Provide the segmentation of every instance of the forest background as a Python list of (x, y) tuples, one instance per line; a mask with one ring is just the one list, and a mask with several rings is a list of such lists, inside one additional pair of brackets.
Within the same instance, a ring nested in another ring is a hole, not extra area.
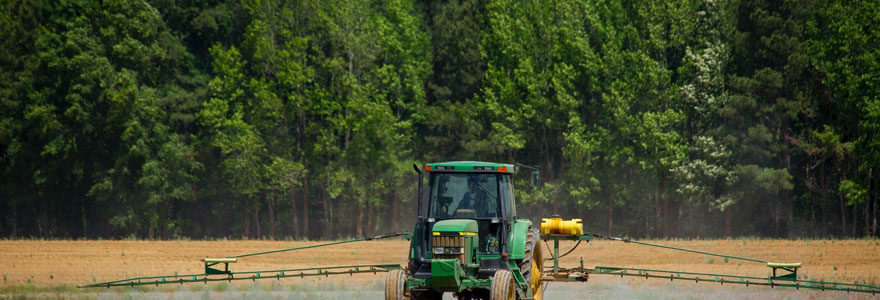
[(586, 230), (637, 237), (877, 237), (880, 172), (880, 25), (880, 6), (874, 1), (655, 0), (647, 1), (605, 0), (512, 1), (426, 0), (179, 1), (169, 0), (0, 0), (0, 216), (0, 236), (52, 238), (211, 238), (328, 239), (410, 229), (415, 215), (415, 164), (461, 159), (529, 164), (541, 169), (541, 185), (533, 187), (520, 175), (516, 192), (519, 216), (537, 220), (555, 213), (584, 219)]

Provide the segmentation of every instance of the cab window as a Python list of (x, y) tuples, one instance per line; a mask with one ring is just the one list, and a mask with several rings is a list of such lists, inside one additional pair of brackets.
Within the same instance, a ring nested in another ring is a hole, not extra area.
[(429, 217), (445, 219), (455, 218), (470, 219), (496, 218), (500, 216), (498, 179), (500, 175), (492, 173), (432, 173), (429, 200)]

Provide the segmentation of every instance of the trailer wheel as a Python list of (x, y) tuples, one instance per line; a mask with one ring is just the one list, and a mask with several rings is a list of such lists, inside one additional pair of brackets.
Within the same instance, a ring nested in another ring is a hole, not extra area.
[(400, 269), (396, 269), (388, 272), (386, 276), (385, 300), (404, 300), (409, 298), (405, 296), (405, 291), (406, 287), (405, 284), (407, 279), (404, 271)]
[(511, 272), (507, 270), (497, 270), (494, 275), (492, 280), (490, 300), (514, 300), (515, 292), (515, 283)]
[(518, 264), (522, 275), (526, 281), (531, 290), (532, 298), (536, 300), (542, 300), (544, 289), (545, 284), (540, 281), (544, 261), (542, 251), (538, 244), (538, 240), (540, 239), (538, 228), (530, 228), (528, 232), (525, 248), (524, 259)]

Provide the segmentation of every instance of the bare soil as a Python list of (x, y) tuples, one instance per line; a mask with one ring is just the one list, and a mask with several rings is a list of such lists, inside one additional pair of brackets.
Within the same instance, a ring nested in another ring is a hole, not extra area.
[[(0, 241), (0, 269), (7, 276), (1, 285), (12, 285), (30, 283), (38, 285), (72, 284), (77, 285), (141, 276), (181, 274), (198, 274), (204, 272), (203, 257), (217, 258), (240, 254), (311, 245), (321, 242), (275, 241), (248, 240), (244, 241), (44, 241), (24, 240), (20, 241)], [(266, 270), (336, 265), (405, 263), (409, 245), (405, 240), (392, 241), (366, 241), (242, 258), (238, 262), (230, 265), (232, 271)]]
[[(204, 266), (200, 259), (316, 244), (321, 242), (280, 241), (65, 241), (8, 240), (0, 242), (0, 271), (3, 277), (0, 287), (11, 287), (30, 284), (40, 287), (84, 284), (138, 276), (203, 273)], [(880, 243), (876, 240), (768, 240), (732, 239), (722, 240), (651, 241), (659, 244), (761, 259), (776, 262), (802, 262), (799, 277), (810, 279), (845, 282), (862, 281), (876, 285), (880, 282)], [(574, 252), (561, 259), (561, 266), (577, 266), (581, 257), (586, 268), (599, 265), (757, 276), (768, 276), (770, 268), (758, 263), (709, 256), (615, 241), (594, 241), (582, 245)], [(394, 263), (405, 265), (409, 242), (402, 240), (358, 242), (296, 251), (241, 258), (238, 263), (229, 265), (232, 270), (240, 271), (357, 264), (377, 264)], [(667, 288), (670, 283), (664, 280), (624, 279), (608, 276), (595, 275), (587, 285), (610, 287), (608, 291), (614, 292), (622, 284), (629, 286), (653, 285)], [(351, 285), (374, 286), (383, 279), (383, 275), (365, 274), (324, 279), (308, 279), (312, 282), (324, 280)], [(574, 243), (562, 241), (560, 252), (568, 250)], [(686, 288), (694, 283), (674, 284)], [(557, 286), (566, 289), (573, 288), (567, 284)], [(303, 279), (287, 279), (282, 281), (293, 282)]]

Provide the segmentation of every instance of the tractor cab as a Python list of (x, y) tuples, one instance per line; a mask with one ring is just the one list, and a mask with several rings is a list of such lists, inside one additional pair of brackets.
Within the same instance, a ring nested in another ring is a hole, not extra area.
[[(427, 222), (433, 225), (451, 223), (446, 220), (454, 220), (458, 223), (468, 220), (474, 223), (477, 230), (476, 234), (479, 238), (478, 246), (476, 252), (480, 254), (500, 254), (500, 243), (505, 224), (509, 224), (513, 219), (515, 212), (510, 174), (497, 172), (497, 168), (487, 167), (481, 172), (449, 170), (430, 172), (429, 181), (427, 216)], [(446, 169), (435, 165), (434, 170), (438, 168)], [(432, 232), (442, 232), (437, 229)]]

